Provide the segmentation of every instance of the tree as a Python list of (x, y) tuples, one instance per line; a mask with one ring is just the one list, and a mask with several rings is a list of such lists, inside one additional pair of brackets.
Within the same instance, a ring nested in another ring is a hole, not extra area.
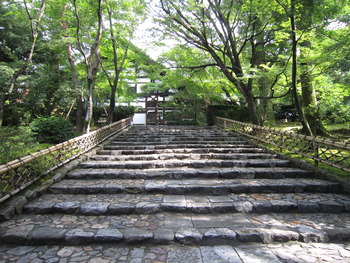
[(76, 123), (75, 128), (77, 132), (83, 132), (84, 124), (83, 120), (84, 110), (82, 91), (81, 90), (78, 86), (78, 81), (77, 68), (72, 49), (72, 41), (69, 36), (68, 32), (68, 24), (66, 20), (67, 4), (63, 2), (62, 9), (62, 27), (64, 34), (64, 38), (66, 41), (65, 45), (67, 57), (69, 64), (71, 68), (71, 82), (75, 95), (75, 102), (77, 106), (76, 115)]
[[(212, 64), (200, 65), (204, 68), (210, 66), (219, 67), (222, 73), (234, 86), (243, 96), (247, 105), (253, 123), (262, 125), (263, 121), (257, 112), (257, 105), (258, 101), (256, 95), (260, 99), (271, 99), (260, 95), (266, 93), (265, 90), (270, 89), (277, 81), (267, 81), (260, 77), (260, 81), (257, 81), (258, 77), (267, 73), (263, 71), (271, 67), (276, 60), (276, 56), (270, 53), (269, 58), (264, 55), (268, 53), (264, 49), (267, 44), (271, 44), (274, 30), (273, 26), (276, 22), (272, 17), (279, 12), (273, 9), (277, 6), (270, 6), (271, 1), (259, 1), (259, 5), (252, 1), (239, 1), (241, 2), (229, 1), (211, 0), (205, 1), (179, 1), (161, 0), (161, 8), (163, 12), (163, 17), (160, 21), (171, 34), (182, 39), (186, 42), (210, 54), (213, 60)], [(270, 65), (264, 67), (268, 61)], [(267, 7), (270, 13), (265, 12)]]
[[(43, 17), (45, 9), (46, 1), (44, 0), (33, 2), (35, 3), (28, 4), (26, 0), (24, 0), (23, 3), (24, 7), (29, 23), (30, 29), (31, 43), (29, 48), (25, 54), (21, 59), (22, 63), (16, 69), (13, 74), (11, 78), (8, 86), (5, 91), (0, 93), (0, 126), (2, 126), (4, 115), (4, 108), (5, 104), (9, 97), (14, 91), (16, 82), (21, 75), (23, 75), (31, 63), (33, 58), (34, 52), (37, 42), (39, 34), (41, 18)], [(34, 6), (35, 4), (39, 4), (39, 10), (37, 10), (37, 14), (32, 14), (31, 11), (32, 11), (30, 7)]]
[[(86, 69), (87, 89), (86, 87), (87, 95), (87, 106), (86, 113), (84, 121), (84, 132), (89, 133), (93, 115), (93, 100), (94, 86), (100, 62), (100, 45), (102, 34), (103, 29), (102, 8), (102, 0), (98, 0), (97, 5), (88, 6), (90, 13), (91, 11), (90, 7), (95, 8), (97, 17), (97, 24), (95, 33), (95, 37), (92, 43), (82, 43), (81, 32), (82, 21), (78, 10), (77, 1), (73, 0), (74, 8), (75, 15), (77, 20), (77, 28), (76, 34), (77, 40), (77, 47), (79, 51), (83, 57), (84, 63)], [(89, 52), (87, 52), (87, 45), (90, 45)]]
[[(107, 122), (110, 123), (113, 121), (113, 114), (116, 102), (116, 95), (122, 71), (124, 70), (127, 61), (130, 56), (129, 54), (129, 50), (132, 44), (130, 42), (137, 25), (143, 18), (143, 14), (145, 6), (143, 1), (108, 0), (106, 3), (107, 15), (107, 19), (109, 26), (109, 38), (103, 50), (103, 59), (100, 61), (104, 72), (107, 78), (110, 88), (110, 98)], [(113, 62), (106, 65), (108, 61), (105, 63), (104, 59), (109, 60), (110, 56)], [(109, 52), (110, 46), (112, 50)], [(109, 70), (110, 67), (113, 70)]]

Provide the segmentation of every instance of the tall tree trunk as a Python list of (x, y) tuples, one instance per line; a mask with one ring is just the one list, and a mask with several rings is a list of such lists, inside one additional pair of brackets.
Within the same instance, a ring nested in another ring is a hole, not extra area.
[(84, 125), (83, 132), (89, 134), (93, 116), (93, 99), (94, 87), (97, 73), (100, 62), (100, 54), (99, 47), (101, 40), (103, 27), (102, 22), (102, 0), (98, 0), (97, 17), (98, 15), (98, 25), (95, 39), (90, 49), (90, 53), (88, 57), (82, 45), (80, 37), (80, 30), (81, 22), (77, 7), (76, 0), (73, 0), (74, 9), (75, 15), (77, 19), (77, 27), (76, 34), (79, 52), (81, 53), (84, 58), (85, 65), (86, 69), (87, 89), (87, 103), (86, 112), (84, 120)]
[(292, 88), (292, 92), (294, 100), (295, 105), (301, 122), (303, 127), (303, 129), (307, 134), (312, 136), (313, 134), (308, 122), (306, 118), (305, 117), (299, 98), (297, 91), (297, 45), (298, 43), (296, 33), (295, 12), (296, 14), (295, 5), (296, 5), (295, 0), (291, 0), (291, 6), (290, 21), (292, 36)]
[[(301, 71), (300, 79), (302, 90), (302, 105), (305, 112), (305, 117), (309, 124), (313, 135), (324, 135), (327, 133), (325, 128), (322, 123), (319, 114), (317, 104), (316, 94), (314, 85), (312, 83), (312, 78), (310, 68), (310, 64), (307, 60), (307, 55), (306, 57), (302, 52), (300, 58), (305, 61), (301, 65)], [(311, 47), (311, 41), (304, 41), (300, 44), (305, 48), (310, 49)]]
[(113, 121), (113, 117), (116, 101), (116, 95), (119, 81), (120, 75), (122, 71), (127, 57), (128, 51), (128, 47), (126, 47), (123, 57), (120, 59), (118, 55), (118, 45), (114, 30), (113, 20), (112, 15), (112, 9), (108, 6), (109, 24), (110, 36), (111, 38), (113, 50), (113, 57), (114, 73), (114, 77), (113, 82), (111, 79), (107, 71), (105, 69), (104, 71), (108, 79), (109, 84), (111, 89), (110, 98), (110, 102), (107, 121), (108, 123), (112, 123)]
[(45, 0), (42, 0), (41, 5), (39, 12), (38, 17), (34, 19), (31, 15), (26, 0), (23, 0), (24, 4), (28, 17), (30, 21), (31, 32), (32, 42), (30, 49), (30, 50), (27, 56), (24, 60), (25, 61), (23, 65), (16, 71), (14, 73), (10, 81), (9, 87), (5, 93), (0, 95), (0, 126), (2, 126), (3, 122), (4, 114), (4, 110), (5, 104), (8, 99), (8, 98), (13, 92), (14, 91), (17, 80), (21, 75), (23, 75), (29, 66), (31, 64), (34, 53), (39, 32), (39, 28), (42, 16), (44, 15), (45, 8), (46, 4)]
[[(259, 97), (267, 99), (261, 99), (256, 99), (256, 105), (258, 116), (259, 121), (262, 125), (266, 122), (270, 123), (274, 122), (274, 116), (273, 112), (271, 99), (266, 98), (270, 97), (271, 93), (268, 79), (265, 75), (261, 74), (257, 80), (257, 84), (259, 92)], [(260, 72), (264, 73), (266, 71), (261, 65), (266, 65), (266, 60), (265, 58), (266, 54), (265, 47), (265, 36), (260, 19), (256, 16), (252, 25), (252, 30), (255, 35), (256, 33), (256, 38), (251, 40), (250, 43), (252, 48), (251, 67), (259, 69)]]
[[(76, 102), (77, 107), (76, 112), (76, 131), (79, 132), (83, 132), (83, 125), (84, 107), (82, 99), (81, 91), (80, 90), (77, 83), (77, 74), (76, 65), (72, 55), (72, 50), (71, 43), (67, 41), (66, 46), (66, 52), (69, 64), (70, 64), (71, 70), (71, 80), (74, 92), (75, 92)], [(65, 14), (66, 10), (66, 5), (63, 6), (62, 19), (62, 27), (64, 31), (65, 33), (68, 29), (66, 21), (64, 19)], [(63, 37), (68, 38), (67, 34)]]
[(89, 68), (87, 74), (87, 107), (84, 122), (84, 133), (89, 133), (90, 131), (91, 126), (93, 117), (93, 97), (95, 85), (96, 76), (98, 71), (99, 64), (100, 58), (99, 60), (100, 52), (98, 48), (94, 53), (93, 59), (95, 60), (91, 61), (91, 63), (92, 63)]

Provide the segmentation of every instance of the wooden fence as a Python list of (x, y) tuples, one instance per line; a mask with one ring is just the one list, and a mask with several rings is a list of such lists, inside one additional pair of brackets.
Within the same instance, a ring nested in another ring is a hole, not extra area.
[(314, 160), (316, 167), (319, 162), (350, 172), (350, 143), (337, 142), (323, 138), (309, 136), (287, 131), (282, 131), (275, 129), (232, 120), (219, 117), (215, 117), (216, 125), (224, 129), (229, 129), (258, 141), (273, 145), (281, 149), (285, 149), (292, 152)]
[(88, 151), (111, 136), (131, 125), (131, 117), (106, 126), (88, 134), (83, 135), (27, 156), (22, 158), (17, 159), (0, 166), (0, 203), (39, 180), (55, 169), (74, 159), (80, 155)]

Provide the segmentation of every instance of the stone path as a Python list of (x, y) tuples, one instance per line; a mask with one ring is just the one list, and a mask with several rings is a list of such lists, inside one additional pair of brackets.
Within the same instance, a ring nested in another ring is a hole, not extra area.
[(195, 263), (257, 263), (306, 262), (310, 263), (329, 262), (346, 263), (350, 262), (350, 245), (338, 244), (310, 243), (298, 243), (294, 242), (290, 243), (261, 245), (263, 244), (242, 244), (234, 246), (225, 245), (219, 246), (181, 246), (177, 245), (157, 246), (140, 246), (136, 247), (117, 245), (66, 246), (0, 246), (0, 262), (47, 263), (83, 262), (94, 263), (110, 263), (114, 262), (145, 263), (165, 262), (180, 263), (188, 262)]
[(343, 192), (340, 184), (318, 179), (314, 172), (294, 167), (289, 161), (280, 159), (275, 155), (248, 143), (242, 137), (207, 127), (133, 127), (130, 130), (116, 137), (93, 157), (68, 174), (66, 179), (51, 186), (48, 192), (25, 206), (21, 215), (0, 224), (1, 245), (0, 250), (0, 262), (350, 262), (350, 196)]

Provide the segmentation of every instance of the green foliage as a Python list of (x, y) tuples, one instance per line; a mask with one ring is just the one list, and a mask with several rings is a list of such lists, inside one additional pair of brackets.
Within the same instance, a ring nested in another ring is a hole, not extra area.
[(133, 116), (134, 112), (135, 112), (135, 108), (132, 106), (118, 106), (114, 109), (113, 118), (113, 122), (115, 122), (129, 117)]
[(207, 117), (208, 121), (208, 125), (214, 125), (214, 120), (215, 116), (231, 119), (238, 121), (247, 122), (251, 121), (250, 120), (248, 111), (246, 107), (237, 105), (212, 105), (208, 107)]
[(0, 164), (4, 164), (20, 157), (23, 157), (40, 149), (40, 145), (35, 140), (35, 136), (30, 129), (23, 127), (16, 128), (10, 127), (0, 127)]
[(75, 131), (73, 125), (68, 121), (60, 118), (54, 117), (49, 118), (40, 118), (33, 121), (30, 125), (32, 131), (36, 134), (39, 141), (49, 143), (57, 143), (65, 141), (75, 136)]

